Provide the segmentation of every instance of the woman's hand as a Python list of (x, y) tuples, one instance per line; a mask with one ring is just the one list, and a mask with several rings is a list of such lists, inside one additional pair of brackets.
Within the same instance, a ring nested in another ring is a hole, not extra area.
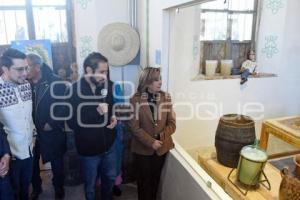
[(159, 140), (155, 140), (152, 145), (152, 148), (155, 150), (157, 150), (162, 147), (163, 143), (163, 142)]

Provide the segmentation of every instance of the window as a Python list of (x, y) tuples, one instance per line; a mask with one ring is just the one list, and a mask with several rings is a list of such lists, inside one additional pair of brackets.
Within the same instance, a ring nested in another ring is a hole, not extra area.
[(0, 44), (7, 44), (11, 42), (9, 41), (16, 40), (24, 40), (28, 39), (28, 29), (26, 17), (26, 13), (25, 0), (0, 0)]
[(1, 10), (0, 13), (0, 44), (7, 44), (14, 40), (24, 40), (29, 39), (28, 35), (28, 31), (26, 17), (26, 11), (24, 10)]
[(63, 0), (54, 0), (50, 1), (40, 0), (32, 0), (33, 12), (33, 16), (35, 24), (35, 31), (36, 39), (49, 39), (54, 42), (67, 42), (68, 38), (67, 39), (68, 33), (67, 35), (66, 6), (66, 2)]
[(220, 0), (204, 3), (200, 5), (201, 12), (200, 17), (201, 25), (200, 40), (204, 41), (217, 40), (229, 40), (248, 41), (252, 39), (253, 28), (254, 24), (255, 11), (255, 0), (226, 0), (228, 1)]
[(201, 15), (201, 24), (202, 24), (200, 36), (200, 40), (226, 40), (227, 36), (227, 13), (220, 13), (210, 12), (206, 12), (202, 14)]
[(67, 19), (68, 13), (66, 0), (47, 0), (49, 1), (41, 0), (0, 0), (0, 45), (5, 45), (10, 43), (15, 40), (40, 39), (49, 39), (53, 42), (59, 43), (66, 42), (69, 40)]
[[(233, 68), (240, 68), (241, 64), (247, 57), (247, 52), (255, 47), (255, 37), (257, 14), (257, 10), (258, 0), (215, 0), (198, 5), (200, 17), (197, 15), (200, 19), (199, 31), (200, 49), (199, 53), (200, 59), (200, 71), (202, 74), (206, 74), (206, 60), (233, 60)], [(215, 72), (217, 77), (221, 71), (220, 61)]]

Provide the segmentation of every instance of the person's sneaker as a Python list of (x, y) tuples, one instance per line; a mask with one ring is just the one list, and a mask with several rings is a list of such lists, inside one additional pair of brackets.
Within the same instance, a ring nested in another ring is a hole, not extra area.
[(248, 79), (246, 78), (242, 78), (240, 84), (242, 85), (246, 82), (247, 82)]
[(38, 200), (39, 199), (39, 195), (43, 192), (42, 188), (38, 189), (33, 190), (30, 196), (30, 200)]
[(119, 186), (114, 185), (113, 188), (113, 192), (114, 196), (121, 196), (122, 195), (122, 191), (121, 190), (119, 187)]
[(63, 187), (59, 188), (55, 188), (55, 200), (60, 200), (64, 199), (65, 195), (65, 192)]

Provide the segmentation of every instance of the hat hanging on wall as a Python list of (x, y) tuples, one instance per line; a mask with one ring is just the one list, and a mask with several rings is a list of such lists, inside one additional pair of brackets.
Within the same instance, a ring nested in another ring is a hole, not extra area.
[(137, 56), (140, 45), (139, 33), (129, 25), (125, 23), (112, 23), (107, 25), (99, 32), (98, 37), (98, 49), (101, 54), (108, 58), (110, 65), (116, 66), (120, 66), (125, 65), (129, 63)]

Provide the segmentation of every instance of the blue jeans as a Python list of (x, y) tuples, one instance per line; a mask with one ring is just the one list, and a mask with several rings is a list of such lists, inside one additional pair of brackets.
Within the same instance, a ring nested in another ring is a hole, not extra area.
[(12, 160), (10, 168), (10, 175), (11, 183), (13, 190), (15, 198), (15, 199), (22, 200), (28, 200), (29, 198), (29, 187), (31, 182), (33, 167), (33, 158), (31, 157), (23, 160), (18, 159), (14, 160)]
[(13, 194), (10, 181), (9, 176), (10, 175), (7, 175), (3, 178), (0, 177), (0, 199), (7, 200), (13, 200), (14, 198), (13, 199)]
[(250, 71), (248, 70), (250, 69), (245, 69), (241, 74), (241, 79), (247, 79), (249, 75), (251, 75)]
[(95, 191), (97, 175), (101, 176), (101, 200), (111, 200), (113, 197), (113, 193), (112, 191), (115, 180), (117, 176), (117, 166), (116, 168), (117, 160), (117, 156), (116, 141), (112, 146), (109, 151), (99, 155), (93, 156), (81, 156), (82, 168), (84, 177), (85, 187), (85, 196), (87, 200), (95, 200)]
[(124, 135), (123, 126), (125, 125), (121, 124), (118, 124), (116, 128), (117, 130), (117, 134), (115, 144), (116, 142), (117, 156), (118, 154), (117, 159), (117, 165), (116, 163), (117, 169), (117, 175), (121, 175), (122, 162), (123, 154), (123, 133)]

